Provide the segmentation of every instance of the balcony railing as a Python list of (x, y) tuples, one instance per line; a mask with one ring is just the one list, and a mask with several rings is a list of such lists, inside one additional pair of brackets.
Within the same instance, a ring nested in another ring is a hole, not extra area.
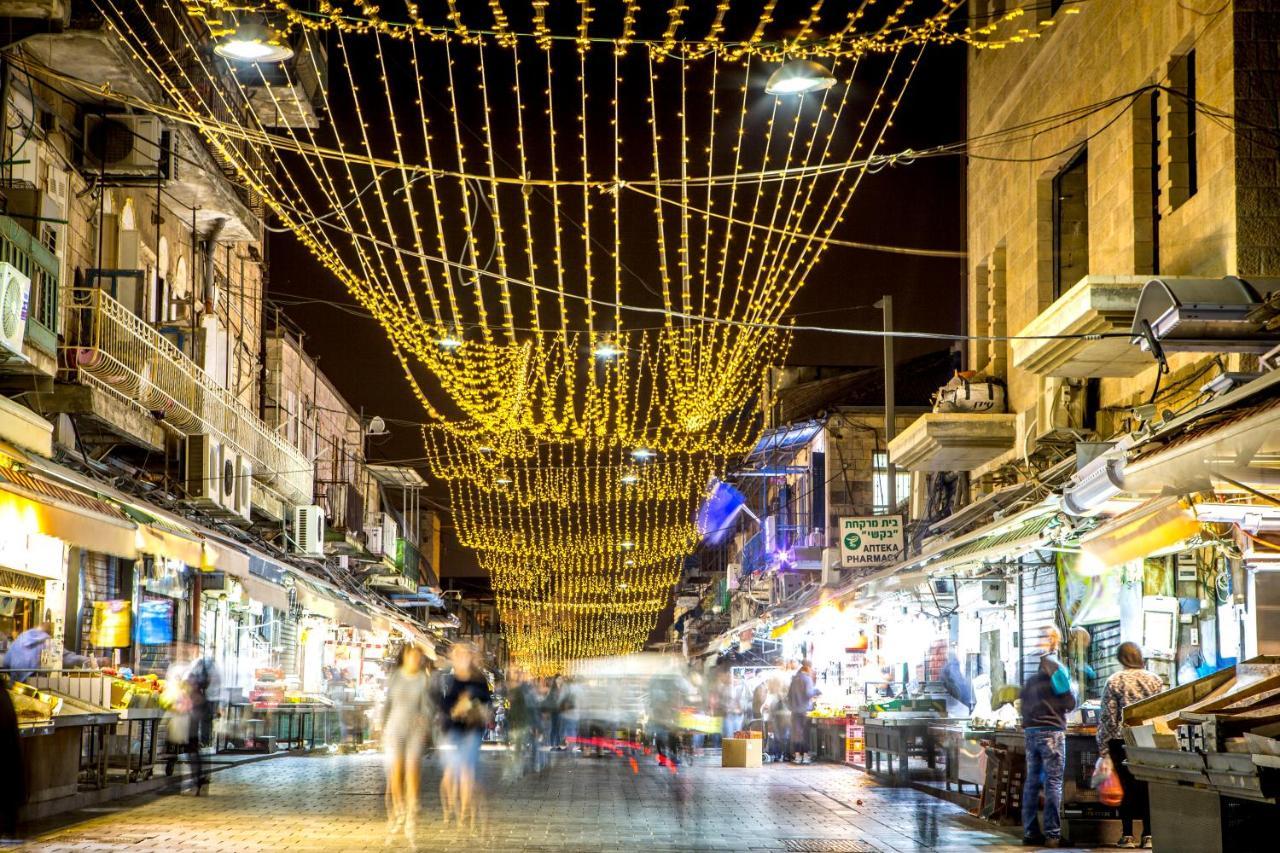
[(307, 504), (312, 500), (313, 468), (305, 456), (272, 431), (252, 410), (215, 382), (208, 374), (155, 329), (100, 289), (71, 290), (64, 364), (82, 383), (98, 387), (155, 416), (184, 435), (210, 434), (252, 458), (255, 477), (292, 504)]

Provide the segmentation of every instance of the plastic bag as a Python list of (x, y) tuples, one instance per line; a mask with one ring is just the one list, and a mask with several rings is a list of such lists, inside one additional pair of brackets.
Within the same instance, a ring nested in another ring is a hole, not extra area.
[(1092, 787), (1098, 791), (1101, 804), (1106, 806), (1113, 807), (1120, 805), (1123, 799), (1123, 789), (1110, 758), (1106, 756), (1101, 756), (1096, 763), (1092, 776)]

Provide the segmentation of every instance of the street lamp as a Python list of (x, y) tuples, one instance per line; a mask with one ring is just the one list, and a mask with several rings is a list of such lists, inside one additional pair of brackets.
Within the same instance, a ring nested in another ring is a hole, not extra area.
[(646, 448), (638, 447), (630, 450), (630, 455), (632, 459), (638, 462), (645, 462), (653, 459), (656, 455), (656, 451)]
[(260, 16), (247, 16), (238, 23), (234, 32), (228, 37), (218, 42), (214, 47), (214, 52), (221, 57), (238, 62), (283, 62), (293, 57), (294, 51), (284, 40), (281, 34), (267, 25)]
[(598, 360), (607, 361), (615, 359), (621, 352), (620, 348), (614, 343), (610, 337), (606, 336), (601, 338), (594, 348), (593, 353)]
[(786, 62), (773, 72), (765, 86), (766, 93), (777, 96), (814, 93), (828, 89), (835, 85), (836, 79), (830, 70), (818, 62), (806, 59), (795, 59)]

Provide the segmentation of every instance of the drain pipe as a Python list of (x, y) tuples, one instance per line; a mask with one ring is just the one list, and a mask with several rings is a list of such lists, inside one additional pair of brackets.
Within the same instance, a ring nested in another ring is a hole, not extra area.
[[(212, 220), (207, 230), (201, 239), (202, 263), (201, 279), (202, 295), (205, 306), (205, 314), (212, 314), (216, 317), (216, 309), (212, 297), (214, 290), (214, 252), (218, 237), (223, 230), (226, 222), (225, 218), (217, 218)], [(208, 362), (210, 355), (209, 349), (210, 343), (207, 339), (205, 343), (204, 363)], [(195, 325), (194, 311), (192, 321)], [(193, 353), (195, 348), (193, 343)]]

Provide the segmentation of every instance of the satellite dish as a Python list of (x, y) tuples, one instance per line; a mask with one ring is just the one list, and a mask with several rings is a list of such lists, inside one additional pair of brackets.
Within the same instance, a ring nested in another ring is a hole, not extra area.
[(366, 436), (382, 436), (390, 434), (387, 429), (385, 420), (379, 416), (374, 416), (368, 423), (365, 432)]

